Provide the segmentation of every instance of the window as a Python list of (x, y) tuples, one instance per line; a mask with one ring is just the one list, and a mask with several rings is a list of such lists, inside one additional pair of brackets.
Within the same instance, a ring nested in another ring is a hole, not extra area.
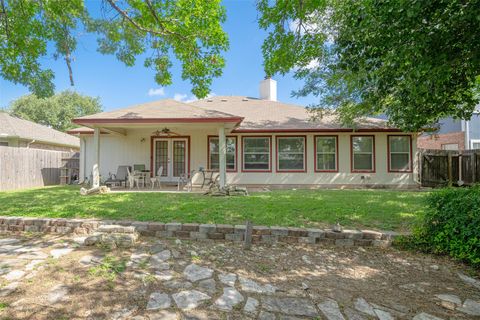
[(320, 172), (325, 171), (338, 171), (337, 164), (337, 136), (315, 136), (315, 170)]
[(0, 146), (8, 146), (9, 145), (8, 142), (1, 142), (0, 140)]
[(459, 146), (458, 143), (452, 143), (450, 144), (442, 144), (441, 147), (442, 150), (459, 150)]
[(480, 140), (476, 139), (472, 139), (474, 140), (471, 140), (471, 149), (480, 149)]
[(305, 163), (305, 151), (306, 137), (303, 136), (299, 137), (298, 136), (292, 137), (277, 137), (277, 171), (300, 171), (304, 172), (306, 168)]
[(400, 172), (411, 171), (411, 136), (388, 136), (389, 163), (389, 171)]
[(374, 142), (374, 136), (351, 136), (352, 168), (352, 172), (375, 172), (374, 155), (374, 149), (375, 151)]
[(270, 163), (271, 164), (271, 137), (243, 137), (243, 170), (248, 171), (271, 171)]
[[(226, 137), (226, 167), (227, 171), (236, 171), (236, 147), (237, 141), (236, 137)], [(215, 170), (219, 169), (219, 137), (208, 137), (209, 144), (208, 142), (209, 151), (208, 149), (209, 155), (209, 169)]]

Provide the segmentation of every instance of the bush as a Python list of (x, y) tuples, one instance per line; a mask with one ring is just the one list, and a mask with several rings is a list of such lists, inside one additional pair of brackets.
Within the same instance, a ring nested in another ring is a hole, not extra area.
[(470, 188), (447, 188), (433, 192), (426, 198), (427, 204), (427, 209), (419, 224), (414, 230), (413, 235), (409, 241), (402, 240), (401, 245), (406, 246), (414, 245), (415, 247), (428, 252), (443, 254), (448, 254), (454, 258), (460, 260), (467, 262), (475, 266), (480, 266), (480, 184)]

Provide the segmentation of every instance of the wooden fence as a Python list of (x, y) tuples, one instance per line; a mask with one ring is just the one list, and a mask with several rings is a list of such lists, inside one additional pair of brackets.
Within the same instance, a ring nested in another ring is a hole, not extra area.
[(55, 151), (36, 149), (0, 146), (0, 191), (13, 190), (52, 185), (56, 185), (60, 183), (60, 169), (65, 163), (62, 159), (73, 157), (76, 153), (69, 152)]
[(421, 185), (427, 187), (438, 187), (452, 185), (462, 186), (465, 185), (471, 185), (475, 183), (480, 183), (480, 150), (450, 151), (452, 150), (419, 150), (419, 170)]

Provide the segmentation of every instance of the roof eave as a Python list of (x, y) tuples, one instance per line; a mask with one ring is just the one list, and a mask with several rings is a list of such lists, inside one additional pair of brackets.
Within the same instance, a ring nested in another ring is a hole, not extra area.
[(243, 121), (244, 117), (211, 117), (209, 118), (145, 118), (123, 119), (110, 119), (92, 118), (88, 119), (82, 118), (73, 119), (72, 122), (76, 124), (85, 125), (87, 126), (93, 124), (125, 124), (138, 123), (142, 124), (169, 123), (221, 123), (223, 122), (236, 123), (237, 125)]

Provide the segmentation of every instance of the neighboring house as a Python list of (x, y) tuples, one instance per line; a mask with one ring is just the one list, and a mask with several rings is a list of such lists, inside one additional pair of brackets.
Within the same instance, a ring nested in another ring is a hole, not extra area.
[(458, 120), (450, 118), (441, 120), (439, 124), (440, 128), (438, 132), (424, 135), (418, 138), (418, 148), (427, 149), (459, 150), (480, 149), (480, 107), (479, 105), (470, 120)]
[(67, 151), (79, 151), (80, 143), (78, 137), (73, 136), (30, 121), (24, 120), (10, 115), (5, 112), (0, 112), (0, 146), (19, 147), (50, 150)]
[[(180, 175), (202, 168), (219, 171), (221, 185), (228, 184), (255, 186), (301, 186), (305, 187), (334, 186), (416, 187), (416, 133), (405, 133), (388, 126), (383, 119), (367, 118), (357, 122), (355, 130), (341, 125), (331, 115), (314, 122), (305, 108), (276, 101), (276, 81), (269, 79), (261, 81), (260, 99), (241, 96), (218, 96), (189, 103), (184, 103), (169, 99), (142, 104), (124, 109), (100, 113), (75, 119), (74, 123), (85, 126), (68, 132), (80, 135), (81, 143), (80, 177), (87, 178), (92, 176), (93, 168), (99, 168), (100, 175), (105, 179), (121, 165), (144, 164), (153, 176), (161, 165), (163, 169), (162, 181), (175, 183)], [(202, 175), (197, 173), (193, 179), (200, 180)]]

